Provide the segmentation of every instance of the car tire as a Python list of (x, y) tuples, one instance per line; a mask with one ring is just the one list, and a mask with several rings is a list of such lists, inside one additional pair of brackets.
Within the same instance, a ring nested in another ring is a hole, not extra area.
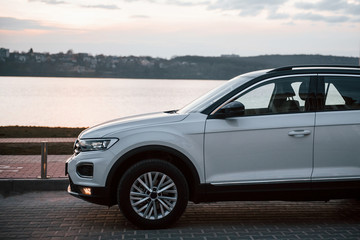
[(170, 163), (163, 160), (155, 159), (149, 159), (137, 163), (127, 170), (119, 182), (117, 192), (117, 199), (120, 210), (128, 220), (138, 227), (148, 229), (158, 229), (168, 227), (179, 219), (185, 210), (188, 202), (189, 192), (187, 182), (180, 170)]

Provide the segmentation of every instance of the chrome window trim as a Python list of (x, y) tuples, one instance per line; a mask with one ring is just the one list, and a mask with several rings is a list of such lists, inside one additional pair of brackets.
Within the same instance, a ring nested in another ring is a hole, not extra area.
[(343, 76), (352, 77), (356, 77), (360, 78), (360, 75), (348, 74), (340, 74), (336, 73), (336, 74), (329, 73), (325, 74), (327, 73), (323, 73), (319, 74), (316, 75), (320, 76), (324, 76), (329, 77), (334, 76), (338, 77), (336, 76)]

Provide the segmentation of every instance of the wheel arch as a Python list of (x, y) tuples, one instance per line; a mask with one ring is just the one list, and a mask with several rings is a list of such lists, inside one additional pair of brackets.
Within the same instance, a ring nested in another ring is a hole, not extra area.
[(139, 147), (128, 152), (119, 158), (112, 167), (107, 177), (106, 184), (107, 188), (110, 190), (110, 194), (111, 204), (116, 204), (116, 196), (117, 186), (121, 178), (125, 172), (127, 170), (133, 165), (145, 159), (155, 158), (163, 160), (169, 162), (179, 169), (187, 180), (189, 189), (189, 200), (194, 202), (198, 202), (198, 196), (200, 185), (200, 179), (197, 171), (195, 167), (188, 157), (179, 151), (172, 148), (166, 146), (156, 145), (150, 145), (146, 146)]

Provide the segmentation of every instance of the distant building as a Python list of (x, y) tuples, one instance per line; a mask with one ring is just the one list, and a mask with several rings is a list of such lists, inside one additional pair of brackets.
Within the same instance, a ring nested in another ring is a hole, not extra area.
[(47, 59), (46, 55), (42, 54), (35, 54), (35, 60), (37, 63), (41, 63), (46, 61)]
[(0, 48), (0, 58), (2, 59), (9, 58), (10, 54), (9, 50), (10, 49)]
[(28, 60), (27, 59), (26, 55), (24, 55), (17, 53), (12, 54), (14, 55), (14, 59), (18, 62), (24, 63)]
[(228, 58), (239, 58), (240, 56), (241, 55), (233, 54), (225, 54), (221, 55), (221, 57)]

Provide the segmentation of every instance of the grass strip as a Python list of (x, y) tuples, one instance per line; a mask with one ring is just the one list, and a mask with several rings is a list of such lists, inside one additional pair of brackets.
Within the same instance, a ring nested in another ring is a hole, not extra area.
[[(0, 154), (3, 155), (41, 155), (41, 143), (4, 143), (0, 144)], [(73, 143), (48, 143), (48, 154), (51, 155), (69, 155), (73, 154)]]
[(76, 128), (54, 127), (41, 127), (21, 126), (4, 126), (0, 127), (0, 138), (37, 138), (68, 137), (72, 137), (76, 138), (85, 128)]
[[(20, 126), (4, 126), (0, 128), (0, 138), (56, 138), (67, 137), (76, 138), (85, 128), (76, 128), (54, 127), (42, 127)], [(0, 143), (0, 155), (41, 155), (41, 143)], [(69, 155), (73, 153), (73, 143), (54, 143), (48, 142), (48, 155)]]

